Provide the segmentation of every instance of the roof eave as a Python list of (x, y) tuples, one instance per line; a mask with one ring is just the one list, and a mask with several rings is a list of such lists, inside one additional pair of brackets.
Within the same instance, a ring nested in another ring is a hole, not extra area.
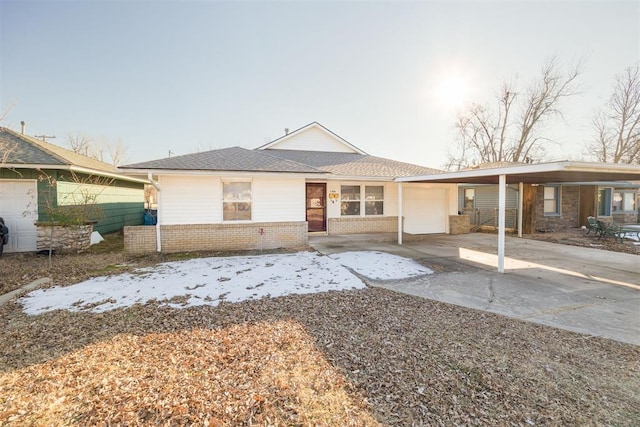
[[(597, 163), (573, 162), (555, 162), (553, 163), (544, 163), (529, 165), (522, 165), (498, 168), (482, 169), (471, 170), (424, 175), (420, 176), (402, 177), (396, 179), (397, 182), (453, 182), (464, 183), (471, 179), (477, 181), (483, 178), (489, 178), (501, 175), (531, 175), (545, 173), (564, 173), (568, 172), (579, 173), (604, 174), (621, 174), (624, 176), (623, 180), (629, 180), (628, 176), (637, 176), (640, 180), (640, 168), (636, 165), (605, 164)], [(559, 182), (571, 182), (566, 180), (559, 180)]]
[(286, 171), (263, 171), (231, 170), (217, 170), (195, 169), (175, 169), (153, 168), (145, 169), (133, 168), (131, 169), (121, 169), (122, 173), (129, 175), (146, 175), (150, 173), (154, 175), (180, 175), (201, 176), (205, 175), (214, 176), (221, 176), (232, 175), (236, 176), (240, 175), (244, 176), (251, 175), (265, 175), (288, 176), (297, 176), (318, 175), (323, 176), (330, 173), (323, 171), (308, 171), (304, 172)]
[(1, 169), (23, 169), (46, 170), (65, 170), (76, 173), (106, 177), (132, 182), (147, 184), (149, 180), (140, 179), (125, 175), (110, 172), (70, 165), (32, 164), (2, 164)]

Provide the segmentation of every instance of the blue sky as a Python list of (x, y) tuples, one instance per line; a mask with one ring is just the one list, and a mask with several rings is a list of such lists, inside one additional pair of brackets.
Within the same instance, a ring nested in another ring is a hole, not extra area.
[(20, 130), (20, 120), (27, 121), (27, 134), (57, 135), (51, 142), (65, 146), (67, 135), (81, 133), (103, 140), (121, 139), (127, 150), (127, 163), (181, 154), (236, 145), (252, 149), (284, 134), (284, 128), (295, 129), (316, 120), (369, 154), (440, 168), (446, 161), (448, 147), (455, 143), (455, 110), (436, 90), (450, 75), (465, 83), (467, 101), (486, 102), (504, 80), (517, 75), (522, 82), (534, 77), (546, 59), (556, 55), (563, 67), (585, 57), (581, 95), (563, 105), (564, 119), (548, 125), (547, 135), (558, 142), (549, 148), (553, 159), (577, 158), (585, 141), (592, 137), (589, 120), (611, 92), (614, 76), (640, 60), (640, 3), (635, 1), (552, 1), (296, 2), (126, 1), (108, 2), (16, 1), (0, 0), (0, 108), (13, 107), (1, 125)]

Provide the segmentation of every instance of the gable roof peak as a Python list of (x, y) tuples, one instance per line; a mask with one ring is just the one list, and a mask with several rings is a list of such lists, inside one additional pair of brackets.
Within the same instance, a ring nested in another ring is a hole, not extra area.
[[(285, 135), (274, 140), (255, 149), (258, 150), (271, 150), (292, 149), (310, 151), (326, 151), (356, 153), (358, 154), (367, 155), (367, 153), (347, 141), (318, 122), (314, 121), (302, 127), (290, 132), (285, 127)], [(315, 131), (320, 137), (324, 138), (325, 146), (320, 149), (315, 146), (310, 146), (310, 144), (319, 142), (318, 138), (306, 140), (303, 140), (302, 134)]]

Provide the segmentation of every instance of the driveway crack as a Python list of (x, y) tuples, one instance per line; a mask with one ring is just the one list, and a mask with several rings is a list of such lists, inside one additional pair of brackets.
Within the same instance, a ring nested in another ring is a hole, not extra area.
[(488, 286), (489, 293), (488, 302), (484, 309), (485, 310), (487, 310), (490, 306), (494, 300), (495, 296), (495, 293), (493, 283), (493, 278), (490, 278)]

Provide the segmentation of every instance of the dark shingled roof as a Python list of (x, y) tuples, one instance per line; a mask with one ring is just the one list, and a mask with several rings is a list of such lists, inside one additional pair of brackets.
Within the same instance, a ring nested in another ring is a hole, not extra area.
[(440, 173), (440, 170), (425, 167), (378, 157), (353, 153), (306, 151), (291, 150), (265, 149), (271, 155), (309, 165), (335, 175), (346, 176), (356, 176), (390, 178), (431, 174)]
[(147, 169), (180, 170), (221, 171), (262, 172), (316, 173), (323, 173), (323, 171), (307, 165), (279, 157), (275, 157), (262, 150), (250, 150), (239, 147), (221, 149), (198, 153), (184, 155), (121, 166), (121, 169)]
[(16, 165), (34, 166), (38, 165), (61, 166), (76, 166), (103, 172), (116, 173), (119, 172), (115, 166), (78, 154), (58, 146), (18, 133), (6, 128), (0, 127), (0, 156), (5, 164)]

